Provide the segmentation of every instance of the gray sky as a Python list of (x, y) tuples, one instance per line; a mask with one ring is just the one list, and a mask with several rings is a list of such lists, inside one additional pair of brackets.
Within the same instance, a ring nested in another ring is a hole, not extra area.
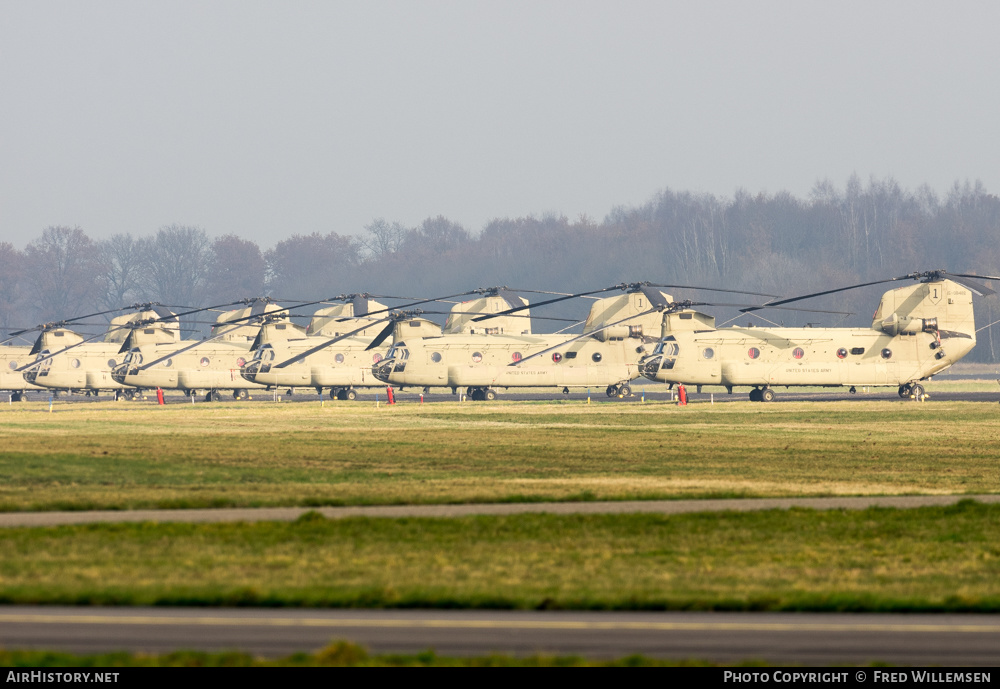
[(49, 225), (79, 225), (95, 239), (126, 231), (143, 236), (171, 223), (199, 225), (213, 235), (237, 233), (268, 247), (293, 233), (357, 233), (376, 216), (413, 224), (440, 213), (476, 232), (492, 217), (553, 213), (602, 219), (614, 205), (641, 205), (664, 187), (730, 196), (738, 189), (807, 195), (817, 179), (829, 178), (841, 189), (849, 176), (894, 176), (906, 189), (925, 184), (944, 195), (956, 180), (981, 180), (992, 193), (1000, 192), (1000, 90), (998, 86), (1000, 2), (617, 1), (451, 1), (137, 0), (0, 0), (0, 238), (21, 247)]

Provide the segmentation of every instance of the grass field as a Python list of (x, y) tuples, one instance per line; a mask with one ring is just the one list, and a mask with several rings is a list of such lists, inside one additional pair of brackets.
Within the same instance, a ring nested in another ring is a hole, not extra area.
[(996, 404), (961, 402), (910, 403), (860, 400), (845, 402), (693, 404), (684, 409), (665, 403), (500, 402), (488, 404), (376, 405), (366, 403), (286, 404), (265, 402), (219, 405), (156, 405), (106, 402), (91, 404), (56, 403), (0, 407), (0, 510), (293, 505), (320, 505), (763, 496), (994, 493), (1000, 488), (998, 408)]
[(312, 512), (294, 523), (174, 524), (128, 524), (0, 529), (0, 602), (123, 605), (224, 605), (560, 609), (846, 611), (1000, 611), (1000, 506), (964, 501), (952, 507), (850, 511), (775, 510), (751, 513), (705, 513), (681, 515), (525, 515), (498, 517), (327, 520)]

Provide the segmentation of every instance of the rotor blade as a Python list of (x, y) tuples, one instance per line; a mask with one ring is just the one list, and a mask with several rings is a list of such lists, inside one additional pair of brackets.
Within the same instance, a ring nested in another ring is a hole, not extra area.
[(564, 301), (571, 299), (605, 292), (618, 289), (626, 289), (628, 285), (622, 284), (591, 291), (561, 296), (557, 298), (520, 306), (503, 311), (474, 318), (473, 321), (477, 322), (495, 317), (508, 315), (519, 311)]
[(767, 307), (773, 307), (815, 297), (827, 295), (863, 287), (911, 278), (911, 276), (898, 277), (885, 279), (843, 287), (791, 298), (784, 299), (742, 309), (743, 313), (757, 310)]
[(1000, 280), (1000, 277), (959, 274), (951, 273), (947, 273), (950, 279), (966, 287), (980, 296), (990, 296), (996, 294), (996, 291), (983, 285), (978, 282), (968, 279), (974, 277), (980, 280), (986, 279), (993, 280)]
[(284, 361), (271, 367), (274, 368), (284, 368), (305, 358), (342, 340), (352, 336), (364, 330), (374, 324), (386, 321), (393, 321), (394, 317), (388, 317), (374, 323), (369, 323), (351, 332), (340, 335)]
[[(403, 309), (422, 304), (444, 300), (456, 297), (466, 296), (478, 293), (474, 290), (461, 293), (433, 298), (420, 300), (409, 303), (381, 309), (373, 311), (369, 311), (365, 316), (371, 316), (387, 312)], [(342, 322), (353, 319), (351, 317), (346, 317), (335, 320), (335, 322)]]
[(652, 288), (652, 286), (642, 285), (641, 284), (640, 289), (650, 302), (650, 304), (656, 307), (664, 307), (668, 306), (668, 303), (661, 292)]
[(512, 308), (516, 308), (524, 305), (524, 300), (513, 292), (505, 288), (498, 288), (497, 295), (503, 298), (506, 303)]
[(736, 290), (699, 286), (662, 284), (646, 282), (641, 284), (653, 287), (658, 287), (670, 289), (690, 289), (742, 294), (753, 296), (778, 297), (781, 295), (776, 295), (764, 293), (759, 293), (741, 290)]
[(352, 301), (353, 313), (355, 317), (364, 316), (368, 314), (368, 298), (363, 295), (356, 295)]
[(380, 345), (393, 331), (397, 322), (393, 319), (373, 340), (364, 350), (368, 351)]
[(537, 357), (564, 346), (570, 343), (583, 338), (592, 336), (596, 333), (627, 321), (661, 310), (658, 308), (652, 308), (645, 311), (611, 323), (566, 340), (560, 344), (547, 348), (523, 358), (516, 362), (513, 362), (507, 366), (517, 366), (533, 358)]
[(118, 352), (119, 354), (123, 354), (127, 353), (131, 350), (133, 345), (134, 337), (135, 330), (133, 328), (123, 342)]

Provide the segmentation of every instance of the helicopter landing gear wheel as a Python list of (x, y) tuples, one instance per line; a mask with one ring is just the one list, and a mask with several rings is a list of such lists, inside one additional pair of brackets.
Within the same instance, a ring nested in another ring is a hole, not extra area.
[(900, 385), (898, 391), (899, 397), (904, 399), (909, 397), (910, 391), (910, 385)]
[(487, 388), (482, 391), (482, 399), (485, 401), (491, 401), (495, 400), (497, 395), (496, 391), (490, 388)]
[(621, 398), (627, 397), (631, 396), (632, 392), (630, 386), (627, 384), (623, 384), (617, 387), (617, 396)]
[(776, 393), (770, 388), (765, 388), (760, 391), (760, 401), (767, 402), (771, 402), (776, 398)]
[(913, 384), (911, 387), (910, 392), (913, 397), (918, 399), (923, 397), (925, 390), (923, 386), (919, 384)]
[(246, 400), (249, 396), (248, 389), (234, 389), (233, 394), (234, 399), (241, 400)]
[(216, 390), (212, 390), (207, 393), (205, 399), (206, 402), (219, 402), (223, 399), (221, 393)]
[(607, 388), (606, 393), (609, 398), (614, 397), (618, 395), (618, 386), (614, 385), (609, 385)]
[(851, 386), (849, 389), (849, 393), (852, 394), (856, 394), (857, 391), (855, 386)]
[(135, 398), (135, 391), (134, 391), (130, 389), (125, 391), (124, 390), (123, 395), (126, 400), (131, 401)]
[(335, 388), (331, 388), (328, 395), (331, 400), (338, 399), (339, 399), (339, 389)]
[(349, 401), (353, 401), (357, 399), (357, 392), (352, 388), (346, 389), (348, 390), (343, 391), (344, 399)]
[(762, 392), (759, 388), (755, 388), (749, 392), (749, 397), (750, 401), (754, 402), (758, 402), (762, 401)]
[(13, 392), (11, 395), (11, 402), (19, 402), (23, 401), (24, 397), (23, 392)]

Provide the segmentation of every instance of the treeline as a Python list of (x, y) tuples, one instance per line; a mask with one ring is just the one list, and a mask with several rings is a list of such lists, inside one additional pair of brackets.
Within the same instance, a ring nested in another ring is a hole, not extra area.
[[(806, 200), (784, 192), (752, 195), (741, 191), (732, 198), (665, 190), (640, 207), (617, 207), (602, 221), (556, 216), (493, 219), (476, 234), (440, 215), (413, 227), (379, 218), (358, 235), (331, 233), (294, 234), (267, 248), (233, 235), (211, 238), (201, 227), (165, 226), (151, 236), (117, 235), (102, 241), (91, 240), (82, 228), (50, 227), (19, 252), (10, 243), (0, 243), (0, 324), (6, 327), (29, 325), (135, 302), (154, 301), (177, 306), (205, 306), (263, 294), (285, 299), (316, 299), (353, 292), (418, 296), (433, 296), (493, 285), (575, 292), (632, 280), (714, 286), (786, 295), (794, 295), (941, 267), (955, 272), (1000, 273), (1000, 199), (977, 183), (956, 184), (943, 198), (926, 188), (905, 191), (893, 180), (851, 178), (842, 190), (828, 181), (817, 183)], [(882, 286), (808, 304), (812, 308), (854, 312), (853, 318), (785, 313), (774, 320), (789, 324), (815, 321), (833, 325), (867, 325), (879, 294), (889, 287)], [(993, 362), (1000, 353), (1000, 332), (983, 331), (973, 359)], [(977, 301), (977, 322), (987, 326), (1000, 305), (994, 297)], [(732, 302), (719, 296), (678, 290), (674, 296)]]

